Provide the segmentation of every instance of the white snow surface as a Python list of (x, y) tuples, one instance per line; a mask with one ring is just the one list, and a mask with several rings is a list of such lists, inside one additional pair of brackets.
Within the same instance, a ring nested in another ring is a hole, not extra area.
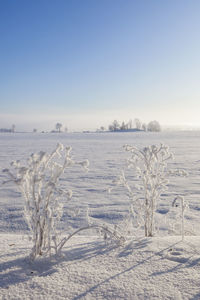
[[(79, 161), (89, 159), (90, 163), (90, 171), (86, 174), (78, 168), (68, 170), (59, 182), (62, 186), (73, 190), (73, 197), (69, 205), (80, 210), (79, 215), (75, 217), (68, 214), (67, 203), (63, 202), (64, 206), (64, 212), (60, 225), (60, 229), (64, 235), (86, 224), (85, 214), (88, 206), (90, 216), (95, 221), (111, 224), (119, 224), (128, 211), (128, 198), (123, 188), (115, 188), (110, 195), (107, 191), (112, 185), (112, 181), (120, 172), (125, 165), (127, 154), (123, 149), (124, 143), (140, 147), (163, 143), (169, 146), (175, 157), (168, 166), (173, 169), (181, 169), (189, 173), (187, 177), (171, 177), (167, 192), (163, 194), (156, 210), (156, 220), (158, 227), (157, 235), (152, 238), (143, 238), (143, 232), (139, 232), (137, 237), (130, 237), (124, 246), (116, 247), (112, 244), (107, 244), (92, 231), (84, 232), (83, 235), (73, 237), (65, 246), (62, 258), (39, 259), (32, 263), (27, 258), (31, 248), (31, 244), (27, 237), (28, 229), (23, 214), (24, 201), (15, 185), (10, 183), (0, 185), (0, 277), (0, 299), (134, 299), (200, 299), (200, 203), (199, 199), (200, 189), (200, 132), (189, 132), (133, 133), (43, 134), (0, 134), (0, 169), (9, 168), (10, 161), (19, 159), (25, 162), (31, 153), (42, 151), (51, 152), (59, 141), (66, 146), (72, 146), (74, 158)], [(189, 204), (189, 209), (185, 214), (185, 240), (181, 242), (180, 227), (176, 218), (176, 212), (172, 207), (172, 201), (178, 195), (183, 195)], [(6, 179), (4, 173), (0, 172), (1, 183)], [(132, 180), (131, 172), (126, 174)]]
[(23, 239), (21, 235), (15, 234), (1, 234), (1, 268), (0, 293), (1, 299), (73, 299), (125, 299), (129, 300), (136, 299), (200, 299), (200, 253), (199, 249), (200, 243), (200, 238), (188, 237), (184, 243), (180, 241), (180, 237), (145, 238), (138, 240), (130, 239), (127, 243), (125, 247), (117, 247), (106, 245), (97, 237), (74, 237), (64, 249), (62, 258), (49, 260), (42, 259), (31, 263), (25, 258), (28, 253), (30, 247), (27, 241)]

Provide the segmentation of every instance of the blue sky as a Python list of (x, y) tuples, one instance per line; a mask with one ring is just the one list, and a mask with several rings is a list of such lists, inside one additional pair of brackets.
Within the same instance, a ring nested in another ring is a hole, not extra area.
[(53, 0), (0, 0), (0, 128), (15, 123), (17, 128), (29, 129), (36, 127), (43, 129), (51, 129), (58, 120), (71, 130), (82, 129), (94, 129), (102, 125), (107, 125), (115, 119), (128, 121), (137, 117), (147, 122), (156, 118), (162, 125), (183, 125), (200, 126), (199, 114), (200, 110), (200, 20), (199, 16), (200, 6), (200, 1), (172, 0), (165, 1), (155, 0)]

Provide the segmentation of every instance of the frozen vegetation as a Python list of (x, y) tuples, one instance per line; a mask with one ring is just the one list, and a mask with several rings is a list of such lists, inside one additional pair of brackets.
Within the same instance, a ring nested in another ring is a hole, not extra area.
[[(147, 133), (137, 132), (137, 133), (68, 134), (5, 134), (0, 135), (0, 151), (1, 181), (0, 191), (1, 257), (1, 265), (0, 296), (4, 299), (200, 299), (200, 231), (199, 227), (200, 207), (199, 199), (200, 163), (199, 156), (200, 132)], [(53, 248), (58, 255), (59, 245), (62, 245), (62, 256), (54, 255), (49, 258), (38, 254), (49, 254)], [(30, 252), (32, 258), (38, 257), (33, 262), (28, 259)], [(51, 152), (59, 142), (57, 149)], [(68, 147), (63, 148), (62, 144)]]
[(30, 237), (33, 242), (33, 247), (30, 256), (31, 260), (34, 260), (38, 255), (42, 256), (51, 255), (52, 248), (57, 255), (59, 253), (62, 247), (64, 241), (58, 238), (57, 225), (63, 213), (63, 205), (61, 201), (62, 197), (66, 203), (72, 198), (72, 191), (69, 189), (59, 188), (59, 179), (66, 169), (76, 165), (81, 165), (88, 171), (89, 160), (79, 162), (73, 161), (70, 154), (71, 150), (71, 147), (64, 148), (63, 144), (58, 144), (56, 148), (49, 154), (43, 151), (33, 154), (29, 157), (25, 166), (21, 165), (19, 160), (11, 162), (11, 166), (13, 170), (5, 169), (2, 171), (7, 174), (10, 180), (4, 182), (4, 184), (10, 181), (15, 183), (19, 188), (25, 200), (24, 213), (27, 223), (31, 233)]

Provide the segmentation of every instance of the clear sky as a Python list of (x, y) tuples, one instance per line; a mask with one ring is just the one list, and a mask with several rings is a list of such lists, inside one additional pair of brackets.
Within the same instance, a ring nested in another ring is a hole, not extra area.
[(17, 129), (31, 129), (35, 127), (42, 130), (52, 129), (56, 122), (60, 122), (70, 130), (87, 129), (95, 129), (103, 125), (106, 126), (115, 119), (128, 121), (137, 117), (146, 122), (156, 119), (163, 125), (183, 125), (200, 126), (200, 0), (194, 0), (136, 0), (0, 0), (0, 127), (9, 127), (14, 123)]

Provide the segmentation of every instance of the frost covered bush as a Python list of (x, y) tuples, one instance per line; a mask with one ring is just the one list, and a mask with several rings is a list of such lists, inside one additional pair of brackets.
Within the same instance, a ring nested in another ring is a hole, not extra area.
[(24, 214), (30, 230), (31, 232), (31, 239), (33, 243), (33, 247), (31, 251), (30, 257), (33, 261), (38, 256), (51, 255), (53, 249), (56, 254), (60, 254), (61, 250), (67, 241), (75, 235), (84, 230), (93, 229), (97, 231), (106, 240), (114, 240), (118, 244), (122, 244), (122, 238), (115, 229), (111, 228), (104, 224), (97, 224), (91, 221), (91, 220), (87, 214), (88, 225), (80, 228), (72, 233), (68, 233), (68, 237), (59, 237), (57, 226), (63, 214), (63, 206), (60, 199), (69, 200), (72, 198), (72, 191), (63, 189), (59, 185), (59, 179), (66, 169), (75, 165), (79, 165), (88, 171), (89, 161), (87, 160), (79, 162), (73, 160), (70, 153), (72, 149), (71, 147), (64, 148), (63, 144), (58, 144), (55, 150), (50, 154), (41, 151), (41, 152), (33, 154), (29, 157), (25, 166), (24, 166), (18, 161), (12, 161), (11, 166), (12, 170), (6, 169), (3, 170), (15, 184), (19, 187), (25, 200)]
[(127, 161), (128, 167), (134, 169), (134, 172), (137, 178), (137, 181), (131, 183), (130, 185), (123, 171), (117, 180), (113, 181), (114, 184), (119, 185), (123, 185), (127, 189), (130, 202), (129, 214), (126, 220), (128, 226), (132, 221), (132, 225), (136, 228), (144, 227), (144, 232), (146, 237), (150, 237), (154, 235), (155, 231), (155, 214), (157, 202), (161, 195), (167, 188), (168, 180), (166, 179), (167, 171), (167, 161), (171, 159), (173, 156), (168, 147), (162, 144), (158, 146), (152, 145), (144, 148), (140, 150), (136, 147), (128, 145), (124, 145), (124, 149), (130, 153), (130, 157)]
[(33, 243), (33, 247), (30, 255), (31, 259), (35, 259), (39, 255), (50, 255), (53, 248), (56, 254), (61, 249), (63, 242), (58, 238), (57, 225), (63, 213), (63, 207), (61, 201), (59, 201), (61, 197), (70, 200), (72, 196), (72, 190), (65, 190), (59, 187), (59, 179), (66, 169), (76, 164), (81, 165), (87, 172), (89, 164), (88, 160), (77, 162), (73, 160), (70, 154), (71, 150), (71, 147), (64, 148), (63, 144), (58, 144), (55, 150), (50, 154), (41, 151), (41, 152), (31, 155), (27, 161), (25, 166), (21, 165), (20, 161), (15, 161), (11, 163), (12, 171), (8, 169), (4, 169), (10, 178), (20, 189), (24, 197), (25, 201), (24, 213), (31, 232), (31, 238)]

